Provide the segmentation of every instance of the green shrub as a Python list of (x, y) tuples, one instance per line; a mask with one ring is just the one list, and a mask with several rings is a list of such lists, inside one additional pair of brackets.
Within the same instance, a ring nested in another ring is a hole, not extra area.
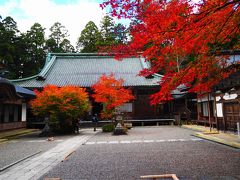
[(114, 125), (112, 124), (106, 124), (108, 125), (104, 125), (102, 128), (102, 131), (105, 132), (113, 132), (114, 130)]

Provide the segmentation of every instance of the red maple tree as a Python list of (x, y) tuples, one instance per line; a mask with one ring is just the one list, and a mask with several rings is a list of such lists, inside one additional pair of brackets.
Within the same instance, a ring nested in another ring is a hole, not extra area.
[(134, 97), (130, 89), (127, 89), (123, 87), (123, 82), (125, 82), (121, 79), (115, 79), (114, 75), (112, 74), (108, 76), (104, 74), (99, 78), (98, 82), (93, 85), (92, 88), (94, 92), (93, 97), (96, 102), (103, 103), (104, 108), (101, 115), (102, 118), (110, 119), (113, 117), (115, 108), (118, 107), (127, 102), (134, 99)]
[[(197, 2), (186, 0), (145, 0), (141, 1), (137, 0), (105, 0), (101, 5), (102, 9), (109, 5), (111, 8), (111, 15), (120, 18), (128, 18), (132, 21), (130, 33), (131, 39), (128, 44), (118, 46), (112, 49), (118, 53), (117, 58), (133, 55), (138, 55), (137, 52), (142, 52), (142, 55), (146, 60), (151, 62), (152, 68), (149, 70), (144, 70), (141, 74), (146, 75), (157, 73), (164, 73), (164, 78), (160, 81), (161, 88), (159, 92), (151, 96), (153, 104), (164, 101), (171, 100), (171, 91), (180, 85), (186, 85), (190, 92), (196, 92), (201, 93), (211, 91), (211, 88), (221, 80), (229, 75), (232, 69), (225, 67), (229, 66), (228, 56), (221, 55), (222, 50), (227, 49), (235, 50), (240, 48), (240, 28), (239, 24), (240, 20), (240, 0), (206, 0)], [(239, 63), (239, 59), (236, 59), (233, 63)]]
[(90, 107), (89, 103), (88, 94), (85, 90), (86, 89), (78, 87), (72, 86), (65, 86), (60, 88), (54, 85), (48, 85), (44, 87), (42, 91), (35, 90), (36, 96), (36, 98), (30, 102), (32, 110), (35, 115), (44, 116), (50, 116), (50, 123), (52, 123), (56, 124), (60, 128), (64, 128), (69, 125), (69, 126), (73, 126), (73, 121), (80, 117), (84, 112), (88, 111)]

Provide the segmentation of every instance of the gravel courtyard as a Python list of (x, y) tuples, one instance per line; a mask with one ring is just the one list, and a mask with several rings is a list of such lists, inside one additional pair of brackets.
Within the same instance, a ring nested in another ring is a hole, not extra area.
[(173, 126), (160, 126), (158, 127), (135, 127), (128, 132), (128, 135), (114, 136), (108, 133), (103, 133), (99, 130), (97, 134), (83, 145), (78, 148), (69, 158), (52, 169), (40, 179), (47, 177), (60, 177), (61, 179), (72, 180), (88, 179), (101, 180), (109, 179), (114, 180), (124, 180), (139, 179), (141, 175), (160, 174), (174, 173), (181, 179), (188, 180), (192, 179), (207, 180), (218, 179), (231, 180), (240, 179), (240, 151), (236, 149), (204, 140), (191, 136), (194, 131), (189, 130)]

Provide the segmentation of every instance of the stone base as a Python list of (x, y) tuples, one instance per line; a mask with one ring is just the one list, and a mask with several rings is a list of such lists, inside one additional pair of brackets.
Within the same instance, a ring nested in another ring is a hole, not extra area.
[(8, 123), (0, 123), (0, 131), (9, 130), (13, 129), (26, 128), (26, 122), (10, 122)]
[(123, 126), (119, 123), (118, 123), (114, 130), (114, 135), (121, 135), (126, 134), (126, 131)]

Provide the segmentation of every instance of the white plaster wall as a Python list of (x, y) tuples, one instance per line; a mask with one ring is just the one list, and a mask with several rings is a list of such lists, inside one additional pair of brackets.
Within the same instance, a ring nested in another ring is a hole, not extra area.
[(26, 103), (23, 103), (22, 106), (22, 121), (26, 121), (26, 112), (27, 108)]
[(217, 102), (222, 98), (220, 96), (216, 96), (216, 100)]
[(118, 108), (120, 112), (132, 112), (133, 110), (133, 104), (131, 103), (126, 103), (124, 104)]
[[(231, 100), (236, 98), (237, 96), (237, 94), (229, 94), (225, 93), (223, 97), (224, 100)], [(216, 96), (216, 100), (217, 102), (222, 98), (220, 96)]]
[[(223, 110), (222, 103), (216, 103), (217, 109), (217, 117), (223, 117)], [(225, 93), (223, 97), (224, 100), (231, 100), (236, 98), (237, 96), (237, 94), (229, 94)], [(216, 100), (217, 102), (222, 98), (220, 96), (216, 96)]]
[(222, 103), (216, 103), (216, 106), (217, 110), (216, 108), (217, 112), (217, 117), (223, 117), (223, 114)]
[(235, 99), (237, 96), (237, 94), (230, 94), (224, 93), (226, 94), (222, 97), (226, 100), (228, 100)]

